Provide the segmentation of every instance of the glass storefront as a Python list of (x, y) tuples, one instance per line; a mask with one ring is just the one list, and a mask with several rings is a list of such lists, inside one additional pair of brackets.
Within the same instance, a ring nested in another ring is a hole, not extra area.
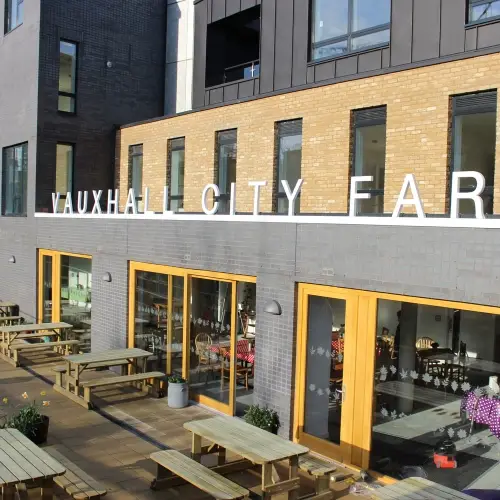
[(53, 267), (52, 260), (52, 256), (48, 255), (43, 255), (42, 258), (42, 270), (41, 270), (43, 278), (42, 281), (42, 312), (41, 321), (45, 323), (52, 322), (52, 272)]

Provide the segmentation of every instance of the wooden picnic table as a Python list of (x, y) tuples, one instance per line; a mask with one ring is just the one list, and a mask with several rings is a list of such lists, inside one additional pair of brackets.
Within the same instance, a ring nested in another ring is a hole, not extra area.
[(18, 306), (16, 305), (18, 304), (11, 302), (7, 301), (4, 301), (0, 302), (0, 316), (12, 316), (12, 309)]
[(474, 500), (474, 497), (449, 488), (420, 477), (408, 478), (398, 482), (375, 490), (371, 495), (371, 499), (382, 500), (405, 499), (434, 500)]
[[(202, 454), (217, 452), (219, 456), (218, 467), (213, 469), (220, 473), (232, 471), (231, 465), (242, 465), (239, 470), (257, 465), (262, 467), (262, 495), (265, 500), (279, 493), (288, 493), (290, 499), (297, 499), (299, 484), (298, 465), (299, 457), (308, 453), (309, 449), (299, 444), (284, 439), (276, 435), (253, 426), (238, 418), (220, 416), (207, 419), (188, 422), (183, 427), (192, 432), (192, 458), (197, 461), (201, 461)], [(289, 463), (288, 479), (281, 481), (278, 477), (273, 483), (273, 465), (286, 459)], [(231, 464), (225, 464), (226, 449), (242, 457), (244, 460)], [(214, 445), (202, 447), (202, 438), (210, 441)]]
[(20, 324), (24, 318), (21, 316), (0, 316), (0, 325), (6, 326), (10, 326)]
[(98, 363), (101, 367), (105, 363), (112, 364), (121, 360), (126, 360), (135, 367), (136, 372), (146, 372), (146, 366), (147, 358), (151, 356), (151, 352), (136, 348), (131, 348), (127, 349), (114, 349), (91, 353), (65, 356), (62, 358), (67, 362), (66, 383), (66, 390), (70, 394), (72, 385), (75, 396), (79, 397), (79, 391), (80, 377), (83, 371)]
[(29, 484), (41, 487), (41, 495), (44, 500), (53, 500), (53, 490), (54, 478), (65, 474), (66, 470), (63, 466), (16, 429), (5, 429), (0, 431), (0, 491), (3, 487), (3, 500), (14, 500), (15, 496), (16, 486), (22, 484)]
[[(72, 328), (72, 325), (64, 322), (60, 322), (58, 323), (21, 324), (20, 325), (6, 326), (0, 326), (2, 349), (1, 353), (7, 358), (11, 358), (9, 347), (15, 340), (20, 339), (38, 338), (48, 336), (54, 336), (61, 337), (63, 332)], [(43, 333), (26, 333), (28, 332), (45, 332)]]

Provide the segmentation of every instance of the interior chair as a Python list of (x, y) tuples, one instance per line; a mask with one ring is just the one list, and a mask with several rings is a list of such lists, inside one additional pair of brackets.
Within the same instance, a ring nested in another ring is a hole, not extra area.
[(197, 369), (199, 378), (202, 372), (206, 372), (206, 378), (205, 382), (207, 382), (209, 373), (212, 372), (216, 368), (217, 364), (213, 358), (218, 354), (211, 351), (210, 348), (212, 345), (212, 340), (210, 336), (206, 333), (199, 333), (195, 339), (195, 352), (198, 357), (198, 365)]
[(422, 337), (416, 340), (416, 348), (419, 349), (431, 349), (434, 342), (434, 340), (429, 337)]

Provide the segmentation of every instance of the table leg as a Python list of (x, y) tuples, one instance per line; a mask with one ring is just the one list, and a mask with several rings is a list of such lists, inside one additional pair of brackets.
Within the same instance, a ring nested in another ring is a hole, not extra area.
[[(289, 463), (289, 479), (291, 480), (299, 477), (298, 474), (298, 456), (295, 456), (290, 458)], [(298, 500), (299, 489), (296, 489), (289, 492), (289, 500)]]
[(41, 490), (41, 494), (42, 500), (53, 500), (53, 483), (54, 485), (53, 479), (47, 479), (42, 482)]
[(271, 498), (271, 494), (267, 493), (267, 488), (272, 485), (273, 481), (272, 474), (272, 464), (268, 463), (262, 465), (262, 480), (261, 484), (262, 494), (262, 499), (267, 500)]
[(4, 486), (2, 489), (2, 500), (15, 500), (15, 487), (11, 486)]
[(68, 360), (67, 365), (67, 369), (66, 374), (67, 372), (66, 383), (66, 389), (69, 393), (70, 389), (70, 385), (71, 369), (71, 364)]
[(218, 465), (224, 465), (226, 462), (226, 449), (222, 447), (219, 446), (218, 457)]
[(194, 433), (192, 435), (192, 447), (191, 458), (197, 462), (201, 462), (201, 436)]

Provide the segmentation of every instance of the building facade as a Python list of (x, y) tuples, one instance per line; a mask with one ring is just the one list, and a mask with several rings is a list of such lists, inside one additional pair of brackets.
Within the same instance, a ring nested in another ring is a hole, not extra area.
[[(477, 408), (496, 411), (495, 379), (500, 373), (500, 260), (498, 256), (500, 187), (497, 164), (498, 118), (497, 94), (500, 53), (500, 2), (453, 0), (393, 0), (374, 3), (354, 0), (333, 3), (319, 0), (201, 0), (194, 3), (193, 111), (121, 126), (116, 135), (115, 189), (108, 194), (106, 182), (82, 185), (70, 200), (53, 195), (49, 214), (28, 210), (26, 219), (0, 218), (1, 298), (18, 301), (22, 313), (35, 319), (67, 319), (88, 335), (89, 349), (136, 346), (151, 350), (151, 367), (188, 378), (192, 399), (227, 414), (241, 416), (251, 403), (269, 406), (279, 413), (282, 435), (298, 441), (321, 454), (391, 477), (416, 473), (460, 490), (470, 487), (497, 487), (499, 439)], [(450, 452), (455, 471), (437, 467), (435, 457)], [(170, 60), (182, 68), (185, 55)], [(67, 194), (52, 183), (51, 193)], [(403, 197), (421, 202), (400, 205)]]

